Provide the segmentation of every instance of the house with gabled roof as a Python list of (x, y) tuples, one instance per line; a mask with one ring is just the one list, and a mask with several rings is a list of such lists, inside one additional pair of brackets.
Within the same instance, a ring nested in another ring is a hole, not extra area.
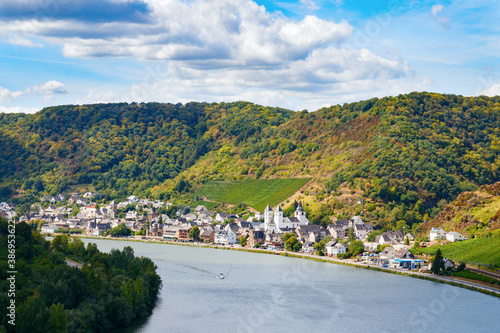
[(447, 238), (446, 237), (446, 231), (441, 228), (432, 228), (429, 234), (429, 237), (430, 241), (438, 240)]
[(381, 252), (379, 256), (381, 260), (390, 260), (395, 258), (396, 254), (396, 252), (394, 248), (390, 246), (388, 246)]
[(347, 253), (346, 248), (342, 243), (334, 241), (331, 241), (327, 243), (326, 242), (325, 247), (326, 255), (332, 257), (338, 257), (338, 255)]

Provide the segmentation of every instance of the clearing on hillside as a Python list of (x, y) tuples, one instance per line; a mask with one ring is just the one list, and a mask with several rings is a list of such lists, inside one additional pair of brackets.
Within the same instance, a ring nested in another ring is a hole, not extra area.
[(254, 208), (258, 211), (263, 212), (267, 204), (273, 206), (287, 199), (308, 182), (312, 178), (292, 178), (288, 179), (248, 179), (237, 181), (214, 181), (204, 184), (196, 193), (197, 196), (203, 196), (210, 200), (224, 203), (237, 204), (243, 203)]

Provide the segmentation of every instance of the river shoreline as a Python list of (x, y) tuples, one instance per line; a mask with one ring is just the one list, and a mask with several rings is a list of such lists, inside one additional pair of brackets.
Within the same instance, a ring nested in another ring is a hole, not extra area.
[(184, 246), (197, 247), (247, 252), (276, 255), (323, 262), (338, 264), (388, 273), (406, 276), (419, 279), (427, 280), (459, 287), (483, 293), (495, 297), (500, 298), (500, 289), (492, 286), (487, 286), (471, 281), (466, 281), (451, 277), (437, 276), (425, 273), (415, 272), (408, 272), (397, 269), (380, 267), (352, 261), (349, 259), (339, 259), (321, 256), (305, 254), (300, 254), (283, 250), (270, 250), (213, 245), (181, 242), (164, 241), (160, 241), (144, 239), (135, 239), (116, 237), (96, 237), (83, 235), (81, 236), (70, 236), (77, 238), (124, 241)]

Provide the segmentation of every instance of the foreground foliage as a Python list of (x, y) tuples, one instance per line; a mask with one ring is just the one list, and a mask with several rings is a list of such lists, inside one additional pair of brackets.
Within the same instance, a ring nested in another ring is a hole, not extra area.
[[(156, 273), (156, 266), (149, 258), (135, 257), (132, 248), (126, 246), (123, 251), (113, 250), (108, 254), (100, 252), (95, 244), (88, 244), (86, 248), (81, 240), (70, 238), (66, 235), (58, 236), (51, 242), (46, 241), (39, 233), (35, 232), (25, 223), (18, 223), (16, 227), (16, 332), (107, 332), (112, 329), (126, 326), (134, 319), (147, 317), (154, 307), (161, 284), (161, 279)], [(0, 219), (0, 251), (1, 283), (0, 306), (5, 310), (9, 303), (7, 273), (7, 221)], [(84, 264), (81, 269), (68, 266), (65, 261), (68, 257)], [(9, 332), (14, 331), (14, 327), (6, 322), (9, 318), (3, 315), (0, 324)]]

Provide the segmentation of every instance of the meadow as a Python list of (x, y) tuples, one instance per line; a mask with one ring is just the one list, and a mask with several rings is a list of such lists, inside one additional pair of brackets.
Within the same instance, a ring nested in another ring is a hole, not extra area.
[(215, 201), (223, 203), (236, 204), (243, 203), (250, 206), (258, 211), (262, 212), (268, 204), (272, 207), (287, 199), (308, 182), (312, 178), (291, 178), (287, 179), (247, 179), (236, 181), (216, 181), (208, 182), (198, 189), (195, 195), (201, 197), (205, 197), (209, 200)]
[(472, 264), (480, 264), (484, 266), (494, 266), (499, 269), (500, 265), (500, 237), (495, 237), (493, 238), (478, 238), (447, 244), (434, 246), (421, 249), (423, 253), (434, 255), (439, 247), (440, 248), (444, 257), (459, 261), (465, 261)]

